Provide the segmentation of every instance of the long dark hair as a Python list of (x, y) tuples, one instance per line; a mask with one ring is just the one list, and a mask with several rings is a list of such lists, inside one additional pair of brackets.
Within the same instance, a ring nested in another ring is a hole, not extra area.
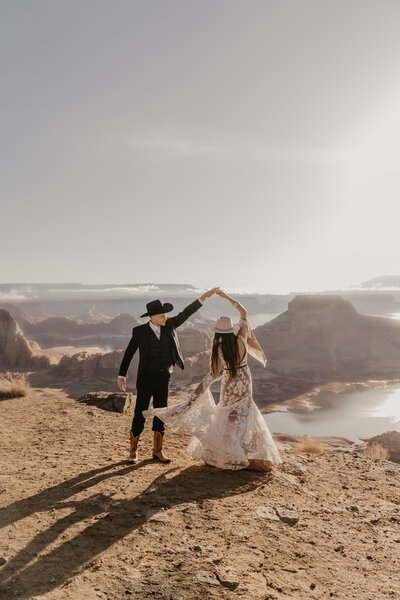
[(210, 357), (210, 371), (213, 376), (217, 376), (219, 374), (218, 365), (218, 348), (220, 340), (222, 341), (222, 350), (223, 356), (231, 375), (231, 378), (235, 378), (238, 373), (239, 351), (236, 334), (232, 333), (215, 333), (212, 342)]

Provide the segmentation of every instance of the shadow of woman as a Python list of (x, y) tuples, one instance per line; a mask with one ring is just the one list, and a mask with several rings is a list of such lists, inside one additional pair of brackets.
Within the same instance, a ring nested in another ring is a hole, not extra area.
[[(0, 577), (0, 591), (7, 590), (11, 578), (16, 579), (19, 588), (23, 587), (33, 596), (43, 594), (62, 584), (65, 580), (78, 573), (83, 565), (124, 537), (144, 524), (148, 519), (143, 513), (143, 505), (169, 508), (190, 502), (197, 502), (204, 499), (224, 498), (248, 492), (269, 480), (269, 475), (245, 470), (233, 471), (225, 471), (201, 465), (193, 465), (181, 471), (176, 467), (170, 468), (158, 477), (142, 492), (132, 499), (125, 499), (117, 502), (112, 500), (107, 508), (108, 514), (100, 517), (73, 538), (58, 545), (48, 553), (42, 554), (46, 547), (55, 542), (60, 535), (69, 527), (88, 517), (105, 512), (104, 508), (107, 497), (95, 495), (97, 502), (93, 502), (93, 496), (85, 500), (68, 502), (60, 502), (54, 508), (74, 507), (74, 512), (59, 520), (46, 531), (40, 533), (3, 568)], [(120, 471), (102, 476), (121, 475)], [(76, 485), (84, 485), (85, 478)], [(171, 473), (178, 470), (178, 473), (171, 477)], [(96, 477), (97, 481), (101, 481), (101, 477)], [(40, 572), (40, 581), (36, 580)]]

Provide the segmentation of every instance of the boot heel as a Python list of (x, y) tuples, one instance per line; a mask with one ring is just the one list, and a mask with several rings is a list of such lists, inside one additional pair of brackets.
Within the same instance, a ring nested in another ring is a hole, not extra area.
[(154, 431), (154, 437), (153, 458), (154, 460), (159, 461), (163, 463), (170, 463), (171, 459), (167, 458), (164, 454), (162, 449), (163, 441), (163, 436), (162, 432)]

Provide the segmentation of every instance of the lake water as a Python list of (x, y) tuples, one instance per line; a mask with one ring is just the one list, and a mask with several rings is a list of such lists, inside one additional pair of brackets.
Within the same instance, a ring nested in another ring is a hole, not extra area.
[[(313, 403), (319, 407), (312, 411), (291, 410), (283, 413), (271, 413), (265, 416), (270, 431), (283, 433), (316, 436), (337, 436), (344, 437), (359, 443), (358, 436), (376, 435), (386, 431), (395, 430), (400, 432), (400, 382), (394, 382), (383, 388), (368, 389), (362, 388), (356, 392), (338, 393), (323, 391), (312, 397)], [(253, 328), (263, 324), (275, 318), (279, 314), (261, 313), (248, 316)], [(383, 317), (400, 320), (400, 313), (387, 313)]]
[(317, 436), (341, 436), (356, 442), (360, 442), (358, 436), (374, 435), (393, 430), (400, 432), (400, 382), (389, 383), (386, 388), (380, 388), (372, 389), (366, 388), (350, 393), (336, 393), (322, 390), (319, 394), (312, 397), (314, 404), (320, 406), (313, 411), (292, 410), (282, 413), (272, 413), (265, 415), (266, 421), (271, 432)]
[[(312, 411), (291, 410), (283, 413), (272, 413), (265, 415), (266, 421), (271, 432), (316, 436), (338, 436), (347, 438), (355, 442), (360, 442), (358, 436), (376, 435), (386, 431), (395, 430), (400, 432), (400, 382), (394, 382), (383, 388), (368, 389), (362, 388), (356, 392), (336, 394), (328, 391), (323, 391), (312, 397), (313, 402), (320, 407)], [(249, 315), (250, 323), (253, 329), (275, 318), (279, 313), (259, 313)], [(387, 313), (385, 317), (395, 319), (400, 319), (400, 313)]]

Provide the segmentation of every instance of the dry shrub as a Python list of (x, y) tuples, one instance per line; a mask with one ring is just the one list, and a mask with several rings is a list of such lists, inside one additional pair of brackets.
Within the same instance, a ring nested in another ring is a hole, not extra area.
[(6, 399), (26, 396), (29, 392), (30, 388), (29, 384), (26, 380), (25, 374), (22, 374), (5, 373), (0, 375), (0, 400)]
[(380, 459), (387, 460), (389, 459), (389, 451), (380, 444), (376, 442), (374, 442), (364, 448), (364, 454), (368, 457), (374, 460)]
[(325, 453), (326, 449), (323, 445), (310, 439), (309, 439), (298, 447), (298, 452), (302, 453), (302, 452), (306, 453), (321, 454)]

